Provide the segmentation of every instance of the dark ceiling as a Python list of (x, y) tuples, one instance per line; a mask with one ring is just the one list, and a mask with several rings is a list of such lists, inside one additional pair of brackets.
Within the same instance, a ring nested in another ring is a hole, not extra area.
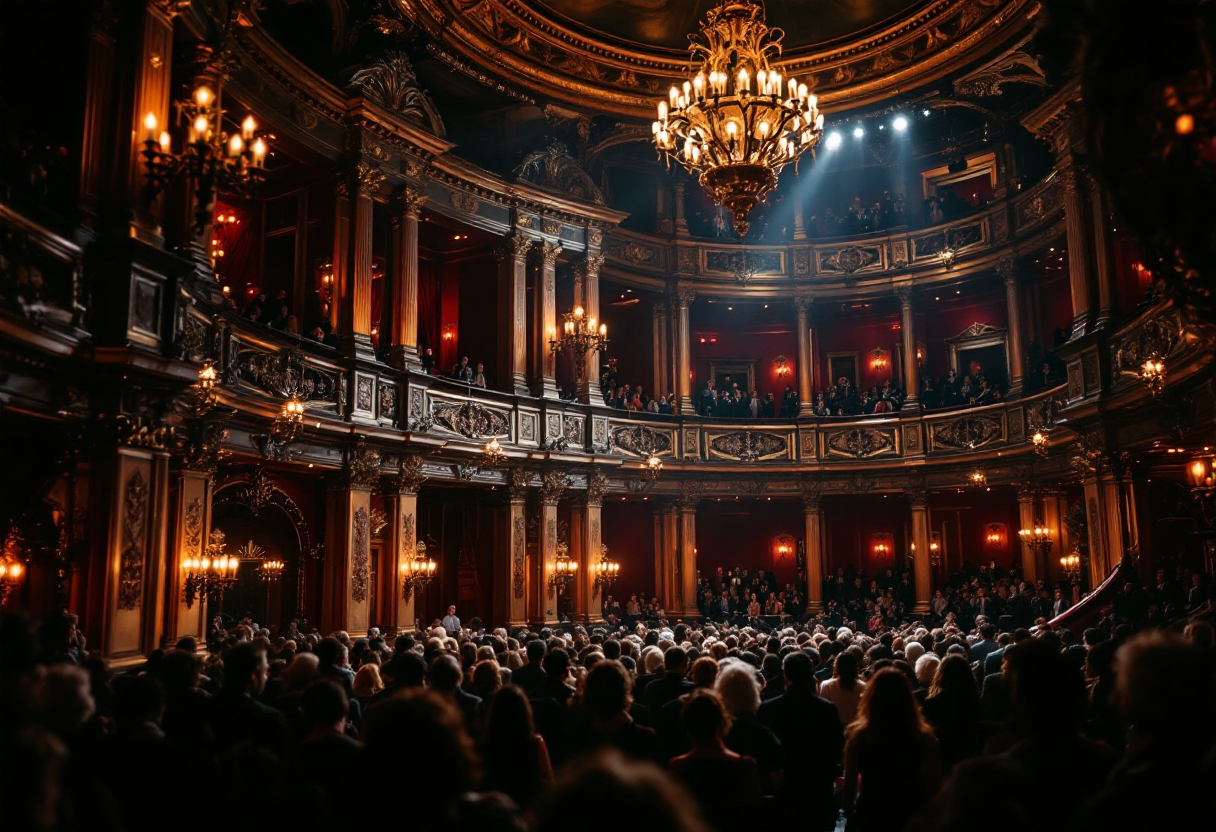
[[(707, 12), (719, 4), (720, 0), (531, 0), (531, 4), (539, 10), (545, 8), (586, 29), (617, 39), (655, 47), (683, 50), (688, 48), (688, 34), (697, 31)], [(783, 44), (786, 49), (817, 45), (863, 33), (918, 6), (926, 5), (925, 0), (767, 0), (766, 14), (769, 25), (783, 29), (787, 35)]]

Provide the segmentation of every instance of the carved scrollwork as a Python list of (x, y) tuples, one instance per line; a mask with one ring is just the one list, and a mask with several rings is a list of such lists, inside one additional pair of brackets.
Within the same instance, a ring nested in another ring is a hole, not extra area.
[(131, 610), (141, 606), (144, 583), (144, 564), (148, 503), (148, 486), (141, 472), (137, 470), (128, 478), (125, 489), (122, 536), (123, 542), (120, 565), (117, 605), (120, 610)]
[(425, 91), (419, 86), (417, 78), (407, 57), (400, 52), (390, 51), (372, 65), (355, 73), (351, 79), (351, 84), (361, 89), (364, 97), (381, 107), (420, 125), (439, 137), (443, 137), (445, 131), (441, 117)]
[(927, 498), (927, 489), (924, 472), (916, 469), (908, 473), (907, 481), (904, 487), (904, 492), (910, 503), (914, 506), (921, 506), (925, 505)]
[(677, 502), (680, 507), (685, 510), (695, 509), (704, 494), (705, 488), (704, 482), (697, 480), (685, 480), (680, 484), (681, 491)]
[(594, 472), (588, 478), (588, 487), (586, 495), (587, 505), (594, 506), (602, 505), (603, 499), (607, 491), (608, 479), (605, 475), (599, 472)]
[(973, 450), (1004, 438), (1003, 426), (1000, 419), (990, 417), (964, 416), (934, 427), (932, 435), (934, 448), (957, 450)]
[(603, 194), (593, 180), (571, 154), (565, 144), (555, 140), (542, 150), (531, 153), (511, 172), (514, 178), (532, 182), (544, 188), (596, 204), (604, 204)]
[(1180, 345), (1182, 328), (1177, 313), (1165, 316), (1149, 319), (1127, 336), (1117, 343), (1112, 351), (1113, 372), (1117, 375), (1125, 374), (1139, 375), (1145, 362), (1151, 359), (1167, 358)]
[(423, 472), (423, 465), (422, 456), (415, 454), (406, 454), (402, 458), (398, 471), (391, 479), (391, 487), (400, 494), (411, 495), (416, 495), (423, 482), (427, 479), (427, 475)]
[(514, 519), (512, 534), (512, 585), (514, 597), (518, 600), (524, 598), (525, 580), (525, 560), (526, 556), (525, 519), (522, 515), (517, 515)]
[(829, 452), (855, 458), (867, 458), (895, 451), (895, 443), (891, 433), (870, 428), (857, 428), (835, 432), (829, 435), (826, 442)]
[(234, 375), (237, 380), (273, 396), (280, 397), (298, 395), (307, 402), (337, 403), (338, 399), (338, 381), (334, 376), (306, 365), (302, 354), (293, 350), (281, 350), (270, 354), (253, 348), (239, 351), (235, 362)]
[(508, 415), (475, 402), (463, 402), (459, 404), (447, 402), (435, 402), (432, 406), (431, 417), (435, 424), (449, 431), (468, 438), (501, 437), (509, 434)]
[(564, 471), (547, 470), (542, 474), (541, 501), (548, 505), (556, 505), (569, 487), (571, 481)]
[(355, 511), (352, 541), (350, 591), (351, 600), (356, 603), (367, 602), (370, 579), (370, 519), (367, 510), (361, 506)]
[(671, 452), (672, 446), (669, 436), (642, 425), (616, 425), (611, 427), (610, 432), (611, 442), (614, 446), (631, 455), (641, 456), (653, 453), (660, 455)]
[(805, 511), (818, 511), (821, 507), (821, 502), (823, 494), (823, 483), (816, 478), (809, 477), (802, 479), (799, 483), (800, 494)]
[(830, 271), (842, 272), (846, 274), (852, 274), (874, 263), (878, 258), (875, 252), (855, 246), (845, 246), (822, 260), (823, 265)]
[(711, 452), (721, 456), (745, 462), (755, 462), (776, 457), (788, 453), (788, 442), (783, 437), (750, 431), (739, 431), (715, 437), (708, 443)]
[(345, 477), (348, 487), (369, 490), (375, 488), (379, 481), (381, 456), (379, 452), (367, 446), (365, 438), (359, 437), (355, 445), (347, 450), (345, 468)]

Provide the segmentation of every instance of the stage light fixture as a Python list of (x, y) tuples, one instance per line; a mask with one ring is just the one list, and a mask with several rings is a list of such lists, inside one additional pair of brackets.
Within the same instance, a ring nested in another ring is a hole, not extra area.
[(897, 116), (894, 120), (892, 125), (894, 129), (899, 132), (905, 131), (909, 125), (908, 119), (903, 116)]
[(842, 140), (841, 134), (838, 132), (833, 132), (828, 135), (826, 139), (826, 148), (829, 150), (834, 150), (840, 147)]
[(858, 126), (853, 129), (853, 135), (855, 139), (860, 139), (864, 137), (865, 132), (864, 127)]

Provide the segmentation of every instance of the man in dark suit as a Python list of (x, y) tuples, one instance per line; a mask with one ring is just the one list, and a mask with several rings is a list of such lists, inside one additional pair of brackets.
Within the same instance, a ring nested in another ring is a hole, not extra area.
[(269, 669), (265, 651), (247, 642), (233, 647), (223, 659), (224, 681), (222, 689), (211, 699), (208, 717), (218, 748), (222, 750), (247, 741), (276, 753), (283, 753), (290, 740), (288, 724), (283, 713), (258, 701), (267, 681)]
[(477, 709), (481, 702), (481, 698), (466, 692), (461, 688), (462, 672), (458, 659), (449, 654), (437, 656), (430, 664), (427, 675), (427, 684), (430, 689), (450, 700), (460, 710), (470, 734), (474, 736), (478, 736)]
[(1050, 616), (1053, 620), (1067, 610), (1070, 606), (1069, 602), (1063, 595), (1060, 589), (1054, 590), (1054, 599), (1052, 603)]
[(969, 658), (971, 662), (983, 662), (989, 654), (1000, 648), (994, 639), (996, 632), (996, 627), (990, 623), (985, 623), (980, 628), (981, 640), (970, 647)]
[(788, 653), (783, 662), (785, 693), (762, 703), (757, 714), (757, 720), (776, 734), (786, 752), (785, 778), (786, 788), (782, 796), (789, 817), (805, 817), (809, 829), (815, 832), (834, 829), (837, 815), (833, 787), (843, 748), (844, 732), (836, 707), (815, 694), (812, 659), (804, 651)]
[(652, 717), (657, 720), (660, 716), (664, 705), (682, 695), (692, 691), (694, 685), (685, 678), (688, 667), (687, 653), (683, 648), (676, 646), (668, 649), (664, 656), (665, 673), (663, 677), (651, 682), (644, 691), (644, 701), (651, 713)]
[(526, 655), (529, 662), (512, 673), (512, 683), (524, 690), (529, 696), (533, 695), (545, 684), (546, 676), (542, 663), (546, 650), (544, 642), (538, 639), (534, 639), (526, 643)]

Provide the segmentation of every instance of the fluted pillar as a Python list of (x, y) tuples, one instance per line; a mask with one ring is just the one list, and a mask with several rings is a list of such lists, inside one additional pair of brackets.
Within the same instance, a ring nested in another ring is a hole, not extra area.
[(388, 480), (388, 487), (384, 495), (386, 512), (391, 520), (390, 549), (386, 558), (391, 568), (382, 571), (389, 586), (380, 588), (386, 603), (382, 606), (392, 617), (387, 624), (403, 631), (414, 631), (417, 616), (415, 612), (415, 594), (412, 588), (404, 587), (401, 579), (409, 563), (417, 553), (418, 531), (417, 514), (418, 492), (426, 477), (423, 473), (422, 456), (410, 454), (403, 457), (398, 473)]
[(818, 614), (823, 611), (823, 522), (821, 500), (822, 494), (820, 484), (816, 481), (802, 481), (801, 488), (805, 526), (805, 562), (807, 613)]
[(687, 415), (693, 413), (690, 384), (691, 340), (689, 307), (696, 294), (689, 288), (679, 287), (672, 293), (673, 317), (676, 329), (676, 377), (673, 382), (678, 403), (679, 414)]
[(794, 199), (793, 215), (793, 240), (798, 241), (805, 240), (807, 237), (805, 228), (803, 203), (801, 199)]
[(1004, 283), (1006, 295), (1007, 317), (1008, 325), (1007, 329), (1010, 370), (1010, 378), (1009, 395), (1018, 395), (1022, 392), (1025, 374), (1025, 352), (1020, 297), (1020, 286), (1018, 278), (1016, 260), (1012, 257), (1007, 257), (998, 262), (997, 271)]
[(685, 214), (686, 191), (686, 187), (685, 183), (681, 181), (676, 183), (674, 190), (674, 202), (675, 232), (677, 236), (687, 236), (689, 232)]
[[(576, 306), (583, 306), (587, 319), (595, 319), (597, 327), (601, 323), (599, 275), (604, 259), (603, 255), (596, 253), (588, 253), (575, 264)], [(603, 403), (599, 390), (601, 356), (597, 350), (587, 353), (585, 371), (582, 377), (577, 380), (579, 401), (584, 404)]]
[(916, 352), (915, 321), (913, 302), (913, 290), (908, 284), (897, 289), (901, 313), (901, 332), (904, 372), (905, 399), (902, 410), (919, 410), (919, 369)]
[(347, 234), (348, 243), (340, 262), (336, 256), (333, 263), (335, 284), (334, 291), (338, 312), (336, 329), (343, 354), (370, 358), (374, 357), (371, 339), (371, 305), (373, 258), (372, 232), (374, 196), (387, 176), (377, 168), (361, 162), (355, 165), (345, 183), (339, 183), (339, 189), (345, 188), (350, 202), (349, 215), (339, 217), (337, 234)]
[(812, 344), (809, 317), (812, 299), (808, 297), (796, 297), (795, 302), (797, 324), (798, 350), (797, 362), (799, 407), (799, 417), (808, 417), (813, 415), (814, 397), (812, 386)]
[(503, 240), (494, 250), (499, 264), (498, 288), (499, 338), (498, 365), (498, 382), (500, 389), (519, 395), (528, 395), (527, 372), (527, 323), (526, 282), (527, 254), (532, 245), (532, 240), (517, 231)]
[(696, 519), (697, 505), (703, 492), (703, 484), (699, 481), (687, 481), (681, 484), (681, 495), (678, 501), (680, 546), (679, 553), (679, 568), (680, 608), (683, 619), (697, 619), (700, 614), (697, 602), (696, 572), (697, 574)]
[(678, 609), (677, 600), (681, 594), (681, 586), (679, 581), (681, 552), (680, 545), (680, 508), (675, 502), (663, 507), (663, 532), (661, 556), (661, 572), (656, 583), (656, 588), (667, 610), (674, 615)]
[(536, 561), (530, 577), (532, 581), (529, 615), (530, 623), (539, 626), (553, 625), (558, 622), (557, 584), (554, 580), (558, 540), (557, 507), (568, 486), (568, 477), (564, 471), (547, 469), (542, 476), (541, 499), (541, 511), (537, 535), (538, 544)]
[(213, 488), (212, 472), (183, 468), (175, 477), (176, 486), (173, 503), (173, 546), (169, 553), (167, 572), (170, 587), (169, 612), (171, 617), (165, 633), (167, 642), (190, 636), (203, 640), (207, 635), (206, 600), (196, 598), (187, 603), (184, 595), (182, 562), (188, 558), (203, 559), (212, 522), (211, 511)]
[(913, 543), (915, 547), (914, 560), (914, 592), (915, 602), (913, 612), (916, 616), (930, 613), (930, 600), (932, 596), (932, 573), (927, 495), (923, 474), (916, 476), (910, 476), (908, 485), (904, 488), (910, 507)]
[(1043, 525), (1050, 530), (1053, 536), (1053, 547), (1035, 580), (1052, 580), (1059, 572), (1057, 565), (1059, 556), (1072, 552), (1073, 546), (1066, 526), (1063, 521), (1068, 509), (1066, 497), (1062, 492), (1048, 490), (1041, 493), (1043, 510)]
[[(1017, 486), (1020, 529), (1033, 529), (1040, 524), (1037, 517), (1037, 495), (1032, 485), (1028, 483), (1021, 483)], [(1037, 580), (1039, 576), (1043, 574), (1044, 565), (1039, 562), (1039, 556), (1031, 545), (1022, 542), (1019, 535), (1019, 540), (1022, 551), (1022, 572), (1024, 580), (1031, 582)]]
[(495, 620), (506, 621), (511, 628), (527, 624), (527, 534), (526, 501), (531, 474), (525, 470), (512, 468), (508, 476), (508, 503), (499, 513), (500, 523), (495, 535), (494, 581), (496, 599), (503, 599), (495, 608), (500, 610)]
[(1103, 498), (1103, 490), (1096, 471), (1090, 471), (1082, 480), (1086, 521), (1086, 534), (1088, 542), (1088, 573), (1086, 577), (1087, 586), (1091, 589), (1099, 584), (1108, 571), (1108, 526), (1103, 520), (1101, 513)]
[(326, 533), (321, 628), (327, 632), (340, 629), (362, 636), (368, 630), (372, 585), (370, 562), (371, 530), (371, 493), (379, 484), (379, 454), (359, 443), (347, 450), (344, 470), (334, 479), (328, 492), (326, 520)]
[(391, 281), (392, 324), (391, 343), (388, 352), (388, 362), (397, 369), (421, 369), (418, 348), (418, 293), (419, 275), (418, 232), (421, 213), (426, 201), (426, 192), (407, 187), (396, 193), (390, 205), (391, 214), (393, 251)]
[(579, 530), (572, 536), (580, 542), (576, 550), (572, 545), (571, 555), (579, 564), (576, 580), (577, 588), (575, 610), (576, 620), (583, 623), (600, 620), (602, 616), (602, 590), (596, 585), (594, 567), (599, 563), (602, 541), (602, 505), (607, 486), (607, 477), (597, 472), (590, 476), (586, 493), (580, 495), (572, 520), (572, 528)]
[(534, 330), (535, 340), (533, 356), (532, 395), (545, 398), (558, 398), (556, 382), (556, 356), (551, 350), (551, 341), (557, 338), (555, 273), (557, 257), (561, 251), (561, 245), (545, 242), (537, 242), (534, 247), (538, 269), (534, 295)]
[(1086, 209), (1084, 194), (1078, 183), (1078, 173), (1076, 161), (1069, 155), (1060, 171), (1063, 187), (1071, 298), (1074, 315), (1071, 336), (1073, 340), (1084, 336), (1093, 329), (1093, 283), (1088, 244), (1090, 216)]

